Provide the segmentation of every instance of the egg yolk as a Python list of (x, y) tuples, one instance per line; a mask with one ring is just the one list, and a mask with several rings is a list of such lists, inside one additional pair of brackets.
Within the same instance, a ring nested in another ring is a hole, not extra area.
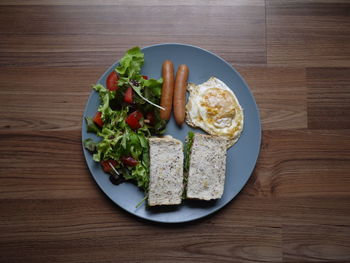
[(227, 127), (231, 126), (233, 120), (234, 120), (236, 112), (235, 109), (235, 101), (232, 95), (229, 91), (216, 88), (210, 88), (204, 93), (200, 102), (200, 105), (205, 109), (206, 113), (206, 118), (208, 122), (216, 127), (220, 128)]

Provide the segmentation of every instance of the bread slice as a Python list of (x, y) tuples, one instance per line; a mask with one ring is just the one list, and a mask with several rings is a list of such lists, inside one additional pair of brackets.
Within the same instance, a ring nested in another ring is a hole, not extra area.
[(199, 134), (195, 134), (191, 150), (189, 171), (187, 183), (187, 198), (193, 199), (208, 200), (217, 199), (221, 198), (224, 190), (224, 186), (226, 169), (226, 146), (227, 142), (225, 138), (214, 136)]
[(166, 205), (176, 205), (181, 203), (183, 190), (183, 147), (182, 142), (169, 136), (170, 137), (156, 138), (149, 138), (150, 152), (150, 181), (148, 197), (148, 202), (149, 206)]

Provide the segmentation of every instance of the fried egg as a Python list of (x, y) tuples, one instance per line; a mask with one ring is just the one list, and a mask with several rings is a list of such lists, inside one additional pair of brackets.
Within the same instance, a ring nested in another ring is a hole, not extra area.
[(222, 81), (215, 77), (212, 77), (204, 83), (197, 85), (190, 83), (188, 84), (187, 89), (190, 94), (188, 102), (186, 106), (186, 122), (191, 126), (200, 128), (210, 134), (225, 137), (227, 140), (227, 148), (228, 148), (235, 144), (243, 130), (244, 118), (243, 110), (232, 90)]

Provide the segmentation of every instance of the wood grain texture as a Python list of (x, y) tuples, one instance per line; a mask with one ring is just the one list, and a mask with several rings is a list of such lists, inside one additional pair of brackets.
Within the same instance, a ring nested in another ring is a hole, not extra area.
[(100, 193), (89, 175), (81, 149), (80, 130), (73, 130), (75, 131), (21, 132), (1, 133), (0, 140), (2, 144), (0, 151), (0, 198), (7, 199), (36, 199), (75, 198), (90, 197)]
[[(349, 1), (313, 0), (278, 0), (188, 1), (95, 0), (81, 1), (5, 0), (0, 3), (0, 262), (265, 262), (350, 262), (350, 110), (349, 106), (350, 60)], [(238, 196), (219, 212), (195, 222), (173, 225), (151, 223), (132, 216), (107, 199), (89, 174), (81, 149), (81, 129), (82, 115), (91, 85), (127, 49), (135, 45), (144, 46), (164, 42), (179, 42), (197, 45), (216, 53), (235, 66), (248, 83), (260, 110), (263, 131), (260, 156), (251, 178)]]
[[(175, 6), (174, 1), (170, 0), (150, 0), (146, 2), (141, 0), (83, 0), (30, 0), (26, 1), (18, 0), (4, 0), (0, 2), (0, 6), (3, 5), (47, 5), (51, 6), (70, 5), (90, 5), (95, 6), (112, 5), (123, 6), (121, 5), (136, 6)], [(178, 0), (175, 5), (182, 6), (265, 6), (265, 2), (260, 0), (227, 0), (217, 1), (211, 0), (207, 1), (193, 0)]]
[(304, 197), (329, 195), (350, 197), (350, 180), (349, 176), (350, 162), (350, 135), (348, 130), (340, 131), (318, 131), (298, 130), (296, 131), (268, 131), (264, 132), (262, 148), (253, 178), (259, 195), (265, 196), (288, 197)]
[(259, 108), (262, 122), (262, 126), (264, 130), (293, 129), (307, 128), (307, 107), (306, 103), (307, 91), (305, 80), (305, 70), (296, 68), (282, 68), (260, 67), (237, 67), (237, 70), (240, 72), (247, 82), (254, 95)]
[(349, 261), (350, 243), (347, 241), (350, 234), (350, 228), (347, 226), (308, 226), (308, 231), (306, 232), (302, 230), (299, 226), (286, 226), (283, 230), (284, 242), (286, 249), (282, 259), (286, 262), (302, 262), (307, 258), (309, 262), (318, 262), (322, 261), (329, 262), (345, 262)]
[[(123, 262), (152, 262), (156, 261), (167, 262), (175, 262), (176, 260), (210, 262), (216, 261), (231, 262), (233, 256), (240, 262), (248, 262), (254, 260), (273, 262), (277, 262), (281, 260), (280, 240), (281, 228), (236, 226), (227, 221), (220, 220), (222, 224), (214, 224), (207, 220), (200, 225), (192, 224), (185, 226), (170, 226), (148, 225), (126, 214), (119, 214), (115, 206), (106, 204), (104, 200), (100, 201), (93, 199), (77, 199), (75, 200), (44, 200), (4, 202), (0, 205), (8, 210), (12, 222), (11, 226), (4, 224), (0, 226), (3, 231), (1, 238), (7, 242), (0, 242), (0, 258), (5, 260), (9, 258), (19, 262), (28, 257), (35, 261), (75, 262), (98, 261), (112, 261), (116, 258)], [(37, 215), (29, 216), (29, 211), (37, 211)], [(23, 249), (19, 252), (15, 252), (14, 248), (19, 246)], [(217, 233), (221, 233), (219, 238)]]
[[(110, 65), (128, 48), (135, 45), (144, 46), (152, 44), (178, 42), (179, 38), (185, 43), (202, 46), (215, 52), (236, 64), (264, 64), (266, 60), (265, 33), (265, 9), (263, 5), (245, 5), (232, 5), (216, 6), (209, 2), (208, 5), (190, 5), (185, 7), (181, 5), (165, 6), (161, 5), (145, 6), (142, 1), (137, 1), (130, 5), (67, 5), (50, 6), (46, 5), (38, 6), (2, 6), (0, 10), (0, 66), (50, 66), (54, 67), (63, 66), (77, 67), (82, 66)], [(182, 19), (177, 19), (180, 12)]]
[(315, 1), (291, 0), (285, 1), (271, 0), (267, 0), (267, 25), (266, 31), (267, 41), (267, 61), (269, 65), (285, 65), (286, 63), (290, 66), (317, 67), (350, 67), (350, 48), (349, 44), (350, 38), (350, 5), (349, 1)]
[(308, 112), (309, 116), (308, 123), (309, 128), (314, 129), (350, 129), (350, 68), (309, 68), (306, 75), (308, 86)]
[(0, 113), (0, 131), (49, 130), (69, 130), (78, 129), (81, 125), (83, 113), (86, 101), (91, 91), (91, 85), (96, 82), (105, 69), (101, 68), (34, 68), (29, 71), (25, 68), (6, 68), (0, 71), (0, 102), (2, 109)]

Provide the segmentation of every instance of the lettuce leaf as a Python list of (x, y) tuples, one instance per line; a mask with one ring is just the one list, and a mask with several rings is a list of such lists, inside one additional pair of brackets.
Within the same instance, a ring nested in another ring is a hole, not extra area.
[(189, 171), (190, 163), (190, 157), (192, 145), (193, 145), (194, 133), (190, 131), (189, 133), (188, 131), (188, 136), (186, 140), (184, 152), (184, 168), (185, 172), (187, 172)]
[(84, 148), (85, 147), (88, 151), (92, 152), (95, 152), (97, 148), (97, 143), (95, 142), (90, 138), (89, 138), (83, 141)]
[(122, 77), (126, 77), (130, 79), (134, 78), (136, 74), (137, 75), (140, 74), (141, 68), (144, 62), (144, 55), (141, 51), (139, 47), (134, 47), (126, 52), (122, 59), (120, 61), (120, 65), (116, 68), (116, 72)]
[[(162, 78), (145, 80), (141, 74), (141, 69), (144, 63), (144, 56), (139, 47), (134, 47), (126, 52), (119, 64), (115, 69), (119, 76), (118, 84), (119, 88), (117, 91), (110, 91), (100, 84), (94, 85), (93, 89), (99, 93), (100, 104), (97, 110), (102, 113), (101, 117), (104, 123), (102, 130), (94, 124), (91, 118), (86, 117), (88, 131), (96, 133), (101, 139), (99, 142), (95, 142), (91, 139), (84, 140), (84, 146), (93, 153), (93, 160), (97, 162), (104, 160), (115, 160), (119, 163), (115, 168), (119, 170), (125, 179), (134, 181), (138, 186), (147, 192), (149, 183), (149, 146), (147, 138), (153, 134), (161, 134), (165, 131), (166, 121), (160, 119), (159, 110), (153, 104), (159, 105), (160, 101), (162, 84), (163, 82)], [(142, 127), (135, 131), (130, 128), (125, 121), (129, 113), (136, 109), (135, 107), (144, 113), (153, 112), (155, 116), (156, 122), (153, 126), (144, 123)], [(135, 91), (134, 101), (134, 105), (125, 104), (123, 100), (124, 93), (130, 85)], [(122, 156), (131, 156), (139, 162), (135, 167), (124, 166), (120, 160)]]
[(131, 174), (133, 178), (133, 180), (136, 180), (137, 184), (137, 186), (144, 189), (148, 189), (149, 181), (148, 170), (144, 165), (140, 164), (139, 164), (132, 170)]
[(131, 86), (136, 94), (139, 96), (135, 98), (137, 104), (144, 104), (146, 102), (154, 107), (162, 108), (159, 105), (159, 100), (161, 92), (161, 87), (163, 82), (162, 78), (158, 79), (150, 79), (146, 80), (142, 77), (141, 73), (141, 69), (144, 62), (144, 55), (139, 47), (134, 47), (126, 52), (124, 56), (120, 61), (119, 65), (116, 69), (116, 71), (119, 75), (118, 86), (120, 87)]
[(161, 78), (157, 80), (156, 79), (152, 79), (144, 80), (142, 81), (144, 86), (148, 88), (144, 90), (146, 91), (145, 96), (146, 97), (151, 100), (153, 99), (148, 95), (151, 94), (156, 98), (160, 98), (161, 94), (161, 90), (163, 81), (163, 79)]
[(85, 117), (85, 119), (87, 127), (87, 132), (93, 133), (97, 133), (96, 134), (100, 132), (98, 131), (100, 131), (98, 126), (94, 123), (92, 118), (90, 117)]

